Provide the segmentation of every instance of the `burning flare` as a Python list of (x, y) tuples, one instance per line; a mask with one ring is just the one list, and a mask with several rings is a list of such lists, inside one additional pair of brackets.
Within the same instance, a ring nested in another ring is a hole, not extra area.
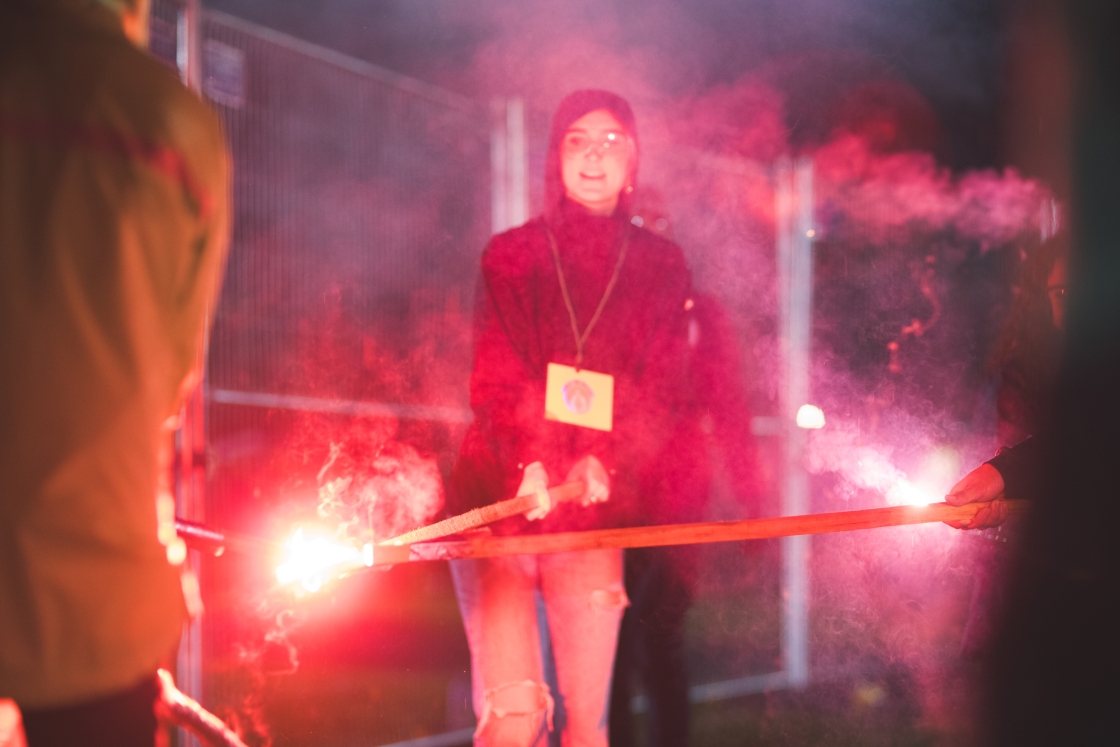
[(903, 477), (893, 484), (888, 491), (886, 497), (889, 504), (894, 505), (908, 505), (923, 506), (938, 502), (938, 498)]
[(303, 529), (299, 528), (285, 546), (285, 560), (276, 570), (277, 580), (284, 586), (299, 580), (306, 591), (315, 592), (328, 580), (339, 577), (350, 571), (373, 565), (373, 547), (368, 543), (361, 548), (348, 544), (332, 541), (322, 537), (310, 539), (304, 538)]

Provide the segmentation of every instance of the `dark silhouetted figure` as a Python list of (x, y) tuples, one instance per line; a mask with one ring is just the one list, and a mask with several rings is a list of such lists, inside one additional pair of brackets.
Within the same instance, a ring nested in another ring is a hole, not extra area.
[(1120, 4), (1073, 0), (1064, 4), (1050, 3), (1051, 34), (1069, 33), (1064, 42), (1073, 76), (1071, 235), (1070, 296), (1064, 349), (1046, 432), (1048, 436), (1039, 494), (1027, 521), (1005, 621), (995, 638), (988, 706), (988, 744), (1012, 747), (1115, 744), (1120, 741), (1120, 596), (1120, 484), (1116, 468), (1120, 447), (1120, 154), (1120, 46)]
[[(643, 520), (648, 524), (667, 524), (703, 521), (712, 486), (714, 454), (718, 453), (741, 501), (753, 506), (760, 488), (756, 449), (750, 430), (750, 410), (745, 393), (740, 355), (734, 333), (723, 309), (714, 298), (694, 294), (689, 315), (689, 396), (687, 414), (665, 449), (643, 474), (642, 494), (654, 498)], [(684, 646), (684, 618), (691, 605), (697, 578), (699, 546), (628, 549), (625, 555), (625, 584), (631, 605), (623, 615), (611, 693), (610, 734), (612, 747), (631, 747), (635, 744), (631, 711), (634, 678), (640, 679), (647, 696), (649, 733), (651, 747), (677, 747), (688, 744), (690, 708)]]
[(1045, 439), (1043, 428), (1053, 396), (1054, 381), (1065, 314), (1068, 259), (1068, 245), (1064, 235), (1058, 235), (1035, 249), (1024, 265), (1018, 293), (991, 367), (999, 374), (997, 435), (1001, 445), (997, 455), (961, 479), (945, 498), (951, 504), (980, 503), (984, 504), (970, 522), (949, 522), (958, 528), (980, 529), (974, 561), (973, 588), (968, 619), (962, 636), (961, 653), (967, 659), (978, 659), (987, 653), (994, 624), (1006, 603), (1006, 577), (1017, 532), (1003, 524), (1007, 515), (1007, 500), (1030, 500), (1037, 494)]

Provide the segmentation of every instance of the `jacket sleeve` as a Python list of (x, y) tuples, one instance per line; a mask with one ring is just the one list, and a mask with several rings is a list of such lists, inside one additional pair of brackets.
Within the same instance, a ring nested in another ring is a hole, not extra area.
[(475, 359), (471, 379), (471, 401), (480, 435), (488, 448), (489, 455), (502, 476), (502, 495), (486, 497), (485, 503), (513, 496), (525, 464), (544, 458), (544, 382), (540, 375), (533, 375), (530, 357), (530, 345), (533, 329), (527, 284), (514, 267), (504, 266), (500, 256), (488, 249), (484, 254), (476, 296), (475, 322)]
[(649, 334), (650, 342), (639, 365), (637, 374), (647, 398), (650, 412), (655, 412), (654, 402), (679, 413), (684, 407), (688, 389), (688, 357), (687, 348), (689, 311), (692, 305), (692, 279), (680, 249), (673, 245), (673, 252), (664, 261), (660, 275), (656, 280), (657, 295), (661, 300), (661, 312)]
[(714, 298), (697, 297), (693, 322), (699, 326), (692, 357), (693, 384), (699, 406), (710, 421), (713, 440), (720, 452), (725, 466), (734, 484), (733, 492), (752, 515), (759, 515), (759, 505), (763, 491), (763, 482), (756, 444), (751, 428), (752, 413), (742, 379), (743, 365), (738, 343), (726, 314)]
[(1005, 484), (1004, 494), (1011, 499), (1030, 499), (1035, 492), (1044, 455), (1042, 443), (1038, 438), (1032, 436), (1011, 447), (1004, 447), (999, 450), (996, 456), (987, 462), (998, 470)]
[(679, 248), (673, 246), (648, 265), (650, 273), (644, 277), (650, 290), (644, 301), (658, 310), (649, 320), (649, 327), (633, 333), (643, 338), (625, 397), (616, 385), (616, 408), (626, 411), (628, 417), (615, 420), (626, 424), (612, 434), (613, 458), (624, 469), (644, 469), (648, 462), (665, 447), (665, 439), (671, 438), (674, 425), (688, 407), (689, 394), (687, 345), (688, 313), (686, 307), (692, 290), (691, 277)]
[[(180, 399), (201, 382), (208, 328), (217, 304), (229, 246), (231, 161), (220, 122), (216, 116), (197, 101), (193, 101), (195, 112), (178, 112), (175, 130), (183, 153), (188, 154), (189, 162), (184, 180), (184, 212), (189, 215), (189, 229), (183, 232), (183, 245), (177, 253), (169, 297), (176, 299), (175, 310), (181, 330), (177, 343), (182, 373), (179, 395)], [(198, 122), (189, 128), (187, 122)]]

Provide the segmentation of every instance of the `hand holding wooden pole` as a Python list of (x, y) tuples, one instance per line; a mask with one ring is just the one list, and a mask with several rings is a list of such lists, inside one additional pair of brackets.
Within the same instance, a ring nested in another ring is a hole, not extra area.
[[(418, 542), (429, 541), (478, 528), (506, 518), (522, 514), (536, 508), (540, 505), (539, 497), (534, 492), (471, 510), (467, 512), (406, 533), (379, 543), (380, 546), (400, 546)], [(553, 504), (564, 501), (577, 499), (584, 494), (586, 487), (584, 481), (572, 481), (548, 489), (549, 497)]]

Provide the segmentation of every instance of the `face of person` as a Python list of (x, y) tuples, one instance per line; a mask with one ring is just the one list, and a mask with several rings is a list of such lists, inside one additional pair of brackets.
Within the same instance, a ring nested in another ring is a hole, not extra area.
[(1055, 263), (1048, 277), (1047, 284), (1047, 289), (1050, 301), (1052, 314), (1052, 320), (1055, 328), (1060, 331), (1064, 331), (1064, 318), (1066, 298), (1067, 270), (1068, 263), (1065, 257), (1059, 257)]
[(567, 197), (597, 215), (610, 215), (616, 208), (621, 191), (628, 186), (635, 150), (633, 140), (613, 114), (607, 110), (601, 109), (588, 113), (571, 124), (562, 139), (560, 156), (562, 178)]

